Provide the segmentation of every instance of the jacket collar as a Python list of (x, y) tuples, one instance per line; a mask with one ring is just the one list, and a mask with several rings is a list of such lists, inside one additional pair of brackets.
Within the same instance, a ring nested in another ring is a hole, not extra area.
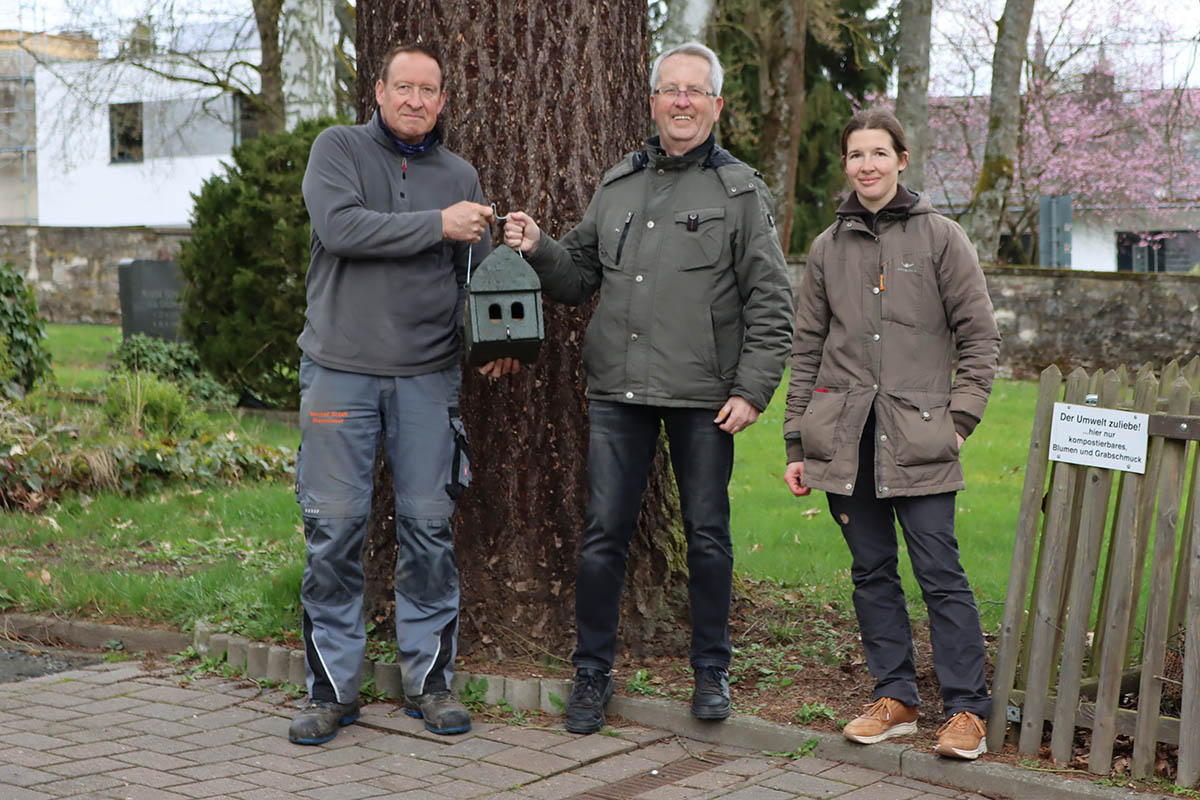
[(911, 214), (919, 199), (919, 194), (910, 191), (902, 185), (897, 185), (897, 191), (893, 198), (882, 208), (877, 212), (872, 212), (863, 206), (856, 193), (852, 191), (849, 196), (839, 207), (836, 212), (839, 217), (854, 216), (860, 217), (868, 224), (873, 221), (875, 217), (892, 216), (907, 216)]
[(644, 150), (647, 160), (647, 165), (656, 169), (669, 170), (682, 170), (699, 163), (706, 163), (715, 150), (720, 150), (715, 146), (715, 135), (711, 133), (701, 144), (684, 154), (677, 156), (669, 156), (661, 146), (660, 137), (656, 135), (646, 140)]
[(415, 145), (399, 139), (394, 135), (383, 120), (377, 108), (367, 126), (372, 137), (382, 145), (408, 158), (417, 158), (435, 151), (443, 139), (440, 125), (436, 125), (423, 142)]
[(877, 212), (872, 212), (863, 206), (856, 193), (852, 193), (836, 210), (837, 220), (833, 235), (835, 239), (843, 224), (852, 219), (858, 219), (867, 231), (877, 233), (878, 223), (887, 220), (897, 220), (905, 227), (911, 215), (927, 213), (933, 210), (927, 199), (917, 193), (909, 191), (903, 185), (898, 185), (896, 194), (886, 205)]

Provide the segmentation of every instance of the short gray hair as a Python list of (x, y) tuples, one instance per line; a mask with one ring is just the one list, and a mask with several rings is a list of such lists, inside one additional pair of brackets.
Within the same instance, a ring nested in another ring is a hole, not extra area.
[(710, 82), (716, 95), (720, 96), (723, 82), (723, 69), (715, 52), (704, 44), (694, 41), (689, 41), (666, 50), (655, 59), (650, 73), (650, 87), (652, 91), (657, 88), (661, 64), (668, 58), (674, 55), (689, 55), (701, 57), (708, 61), (710, 66)]

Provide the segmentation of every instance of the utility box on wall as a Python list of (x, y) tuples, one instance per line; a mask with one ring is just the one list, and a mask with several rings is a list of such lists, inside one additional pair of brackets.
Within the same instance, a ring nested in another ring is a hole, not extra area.
[(544, 336), (544, 326), (539, 277), (519, 253), (505, 245), (500, 245), (484, 259), (469, 277), (465, 314), (465, 332), (468, 365), (478, 366), (500, 358), (514, 358), (524, 363), (532, 363), (537, 359)]
[(1039, 266), (1043, 267), (1072, 269), (1071, 241), (1072, 217), (1072, 196), (1068, 195), (1042, 196), (1039, 201)]

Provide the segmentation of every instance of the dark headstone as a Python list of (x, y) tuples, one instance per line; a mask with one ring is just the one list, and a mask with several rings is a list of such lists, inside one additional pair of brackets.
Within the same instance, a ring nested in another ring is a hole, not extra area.
[(180, 296), (182, 288), (182, 276), (175, 260), (130, 260), (122, 260), (118, 265), (119, 291), (123, 337), (139, 333), (177, 342), (180, 338)]

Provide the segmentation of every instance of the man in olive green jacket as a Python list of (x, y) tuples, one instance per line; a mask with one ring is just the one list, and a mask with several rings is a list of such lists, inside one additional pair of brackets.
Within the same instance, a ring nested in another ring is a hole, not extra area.
[(778, 384), (790, 345), (792, 298), (784, 260), (773, 222), (770, 196), (758, 173), (715, 145), (711, 129), (722, 108), (720, 63), (710, 49), (693, 42), (665, 52), (652, 69), (650, 106), (659, 134), (607, 172), (580, 223), (558, 243), (544, 235), (526, 214), (513, 212), (506, 225), (504, 242), (527, 253), (548, 297), (571, 305), (585, 302), (598, 291), (601, 295), (584, 341), (590, 428), (588, 511), (579, 553), (576, 589), (577, 645), (573, 660), (578, 672), (565, 715), (568, 731), (590, 734), (604, 725), (603, 707), (612, 693), (611, 670), (628, 549), (662, 425), (668, 433), (688, 546), (689, 583), (693, 625), (691, 660), (696, 680), (691, 713), (704, 720), (728, 717), (729, 616), (733, 557), (730, 539), (728, 489), (733, 459), (733, 435), (754, 423)]

